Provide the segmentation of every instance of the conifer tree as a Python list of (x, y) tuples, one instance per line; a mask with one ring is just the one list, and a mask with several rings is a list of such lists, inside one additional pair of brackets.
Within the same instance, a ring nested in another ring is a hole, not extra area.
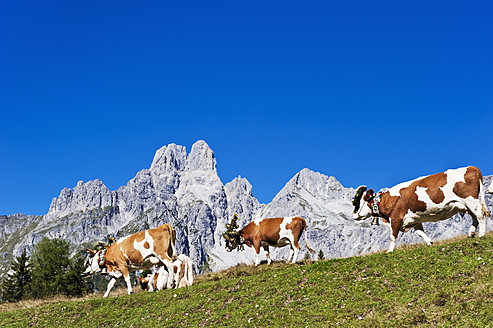
[(24, 298), (28, 291), (31, 280), (31, 271), (29, 263), (29, 258), (25, 249), (24, 249), (20, 256), (15, 258), (11, 264), (9, 272), (2, 282), (0, 289), (0, 298), (2, 302), (13, 302), (18, 301)]
[(318, 260), (320, 261), (325, 259), (324, 254), (322, 250), (321, 248), (318, 254)]
[(34, 298), (38, 298), (62, 294), (69, 296), (80, 296), (85, 290), (85, 283), (81, 275), (83, 267), (83, 258), (80, 254), (73, 259), (69, 258), (69, 243), (61, 239), (55, 239), (51, 240), (45, 237), (36, 246), (35, 251), (32, 256), (32, 273), (31, 294)]

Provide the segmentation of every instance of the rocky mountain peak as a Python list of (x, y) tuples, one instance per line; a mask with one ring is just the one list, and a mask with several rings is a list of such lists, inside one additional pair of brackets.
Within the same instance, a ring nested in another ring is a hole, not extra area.
[(77, 185), (72, 189), (68, 188), (64, 188), (60, 193), (59, 197), (53, 199), (49, 209), (49, 213), (44, 218), (48, 219), (55, 216), (59, 217), (71, 213), (88, 209), (105, 207), (109, 206), (113, 206), (114, 200), (111, 191), (105, 186), (101, 180), (97, 179), (86, 183), (82, 181), (78, 181)]
[(216, 171), (216, 164), (217, 164), (215, 156), (213, 152), (207, 143), (203, 140), (199, 140), (193, 144), (192, 148), (187, 160), (186, 170), (191, 171), (195, 171), (199, 170), (206, 171)]
[(286, 185), (285, 188), (290, 190), (295, 189), (302, 189), (313, 195), (319, 196), (326, 199), (344, 199), (346, 195), (349, 191), (345, 188), (342, 185), (335, 177), (322, 174), (306, 168), (297, 173)]
[(235, 178), (230, 182), (225, 185), (225, 189), (226, 193), (230, 195), (237, 194), (241, 194), (249, 196), (252, 196), (252, 186), (247, 179), (243, 178), (240, 176), (236, 178)]
[(254, 219), (254, 216), (263, 205), (259, 203), (252, 193), (252, 186), (246, 178), (238, 177), (225, 185), (224, 189), (227, 197), (228, 207), (228, 220), (236, 213), (240, 219), (239, 224), (242, 226)]
[(152, 163), (150, 169), (153, 173), (160, 174), (165, 174), (174, 172), (178, 171), (182, 171), (185, 169), (186, 161), (187, 156), (185, 147), (177, 145), (173, 143), (166, 146), (164, 146), (157, 151), (155, 155)]
[[(353, 188), (344, 188), (336, 178), (307, 169), (303, 169), (292, 177), (268, 205), (260, 204), (253, 194), (252, 186), (246, 178), (238, 177), (223, 186), (216, 170), (216, 157), (205, 141), (196, 141), (188, 156), (185, 147), (172, 144), (162, 147), (156, 152), (150, 168), (142, 170), (124, 186), (112, 192), (98, 179), (86, 182), (79, 181), (73, 189), (63, 188), (58, 198), (53, 199), (48, 214), (43, 217), (0, 216), (0, 261), (0, 274), (8, 268), (8, 261), (25, 249), (31, 250), (43, 237), (67, 239), (77, 251), (82, 245), (105, 239), (109, 235), (116, 237), (124, 236), (168, 222), (177, 230), (177, 252), (191, 256), (197, 271), (206, 262), (215, 271), (241, 262), (253, 263), (253, 250), (246, 248), (244, 252), (225, 252), (222, 233), (235, 212), (239, 215), (240, 227), (257, 218), (300, 216), (305, 217), (308, 227), (307, 234), (312, 248), (323, 251), (327, 257), (351, 256), (386, 249), (389, 241), (388, 228), (384, 226), (370, 226), (369, 222), (355, 222), (352, 218), (351, 198), (354, 194)], [(446, 238), (466, 233), (472, 219), (458, 215), (444, 222), (424, 224), (432, 239)], [(290, 250), (286, 247), (270, 251), (272, 259), (286, 259)], [(398, 243), (414, 243), (422, 241), (414, 233), (407, 233), (398, 239)], [(486, 199), (490, 211), (493, 203), (493, 195), (487, 194)], [(489, 185), (493, 177), (485, 175), (484, 184)], [(487, 230), (491, 230), (491, 222), (487, 221)]]

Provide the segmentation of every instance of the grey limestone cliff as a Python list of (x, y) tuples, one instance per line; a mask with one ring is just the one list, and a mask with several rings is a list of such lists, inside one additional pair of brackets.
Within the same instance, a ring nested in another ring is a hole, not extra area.
[[(0, 216), (0, 241), (3, 245), (0, 250), (0, 273), (5, 272), (13, 256), (17, 256), (25, 249), (31, 250), (44, 237), (65, 239), (73, 245), (74, 252), (99, 240), (105, 240), (108, 236), (119, 237), (168, 222), (177, 230), (177, 250), (190, 256), (198, 273), (206, 260), (209, 267), (216, 270), (244, 262), (253, 263), (253, 250), (226, 253), (221, 235), (227, 223), (235, 212), (240, 216), (240, 227), (259, 217), (303, 216), (307, 221), (310, 246), (318, 251), (322, 250), (326, 257), (345, 257), (383, 250), (388, 247), (389, 237), (388, 227), (380, 226), (370, 226), (368, 222), (354, 222), (351, 217), (353, 189), (344, 187), (335, 177), (304, 169), (292, 177), (269, 204), (260, 204), (253, 195), (252, 186), (245, 178), (239, 177), (224, 185), (217, 174), (217, 162), (214, 154), (205, 141), (197, 141), (188, 154), (185, 147), (173, 144), (162, 147), (156, 152), (149, 169), (143, 169), (124, 186), (112, 192), (98, 179), (86, 182), (79, 181), (73, 189), (64, 188), (58, 197), (54, 198), (47, 214), (41, 217), (21, 215)], [(457, 215), (447, 221), (425, 224), (425, 229), (433, 239), (443, 239), (466, 233), (472, 219)], [(398, 243), (420, 243), (421, 239), (411, 232), (399, 236)], [(287, 258), (288, 248), (272, 252), (273, 259)], [(487, 203), (492, 211), (492, 195), (487, 195)], [(485, 186), (491, 182), (492, 176), (485, 178)], [(491, 223), (489, 219), (486, 229), (491, 230)]]

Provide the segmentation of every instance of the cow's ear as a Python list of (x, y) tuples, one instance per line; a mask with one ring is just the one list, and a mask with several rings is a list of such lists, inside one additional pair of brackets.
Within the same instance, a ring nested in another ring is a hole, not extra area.
[(93, 255), (97, 252), (94, 250), (90, 250), (92, 249), (85, 248), (86, 252)]
[(372, 201), (371, 200), (374, 196), (374, 191), (373, 189), (369, 189), (364, 196), (363, 199), (368, 202), (368, 201)]

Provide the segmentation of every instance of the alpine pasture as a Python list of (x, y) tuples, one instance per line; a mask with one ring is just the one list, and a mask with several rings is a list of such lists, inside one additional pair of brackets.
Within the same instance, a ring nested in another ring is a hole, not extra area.
[(4, 327), (188, 327), (431, 327), (484, 327), (493, 325), (493, 234), (489, 233), (482, 238), (472, 239), (461, 238), (455, 241), (441, 242), (431, 247), (420, 245), (403, 247), (392, 253), (382, 253), (358, 257), (292, 264), (276, 262), (271, 265), (242, 265), (220, 272), (199, 275), (192, 287), (154, 292), (141, 292), (131, 295), (116, 296), (104, 299), (98, 293), (97, 297), (72, 300), (56, 300), (44, 305), (14, 310), (4, 308), (0, 316), (0, 325)]

